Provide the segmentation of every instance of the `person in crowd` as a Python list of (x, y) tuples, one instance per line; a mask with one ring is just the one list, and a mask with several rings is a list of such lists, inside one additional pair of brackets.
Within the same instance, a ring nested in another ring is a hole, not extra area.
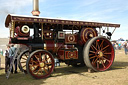
[(59, 60), (55, 57), (54, 59), (55, 63), (55, 67), (60, 66), (60, 64)]
[(115, 45), (116, 50), (118, 50), (118, 44), (116, 42)]
[(116, 43), (112, 42), (112, 45), (115, 50), (115, 44)]
[(128, 41), (126, 41), (127, 43), (126, 48), (128, 53)]
[[(9, 52), (10, 60), (10, 65), (15, 55), (16, 49), (12, 43), (10, 50), (9, 48)], [(15, 66), (15, 70), (14, 73), (17, 73), (17, 60), (16, 58), (14, 62)], [(13, 66), (11, 72), (12, 74), (13, 72)]]
[(0, 53), (3, 57), (3, 49), (0, 49)]
[(5, 56), (5, 73), (7, 73), (7, 71), (10, 66), (10, 60), (9, 53), (10, 45), (7, 45), (7, 49), (5, 51), (3, 55)]
[(121, 50), (121, 43), (118, 43), (119, 50)]
[(125, 53), (127, 56), (127, 53), (128, 49), (127, 48), (128, 46), (127, 42), (124, 42), (123, 46), (124, 46)]

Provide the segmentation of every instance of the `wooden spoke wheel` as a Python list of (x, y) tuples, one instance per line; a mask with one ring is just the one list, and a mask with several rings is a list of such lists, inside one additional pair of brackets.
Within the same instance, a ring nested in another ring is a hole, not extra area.
[(26, 65), (27, 69), (27, 72), (33, 77), (37, 79), (40, 79), (48, 77), (53, 71), (54, 67), (54, 60), (53, 55), (49, 52), (45, 50), (37, 50), (31, 53), (29, 59), (28, 57)]
[(83, 50), (84, 59), (85, 63), (87, 66), (88, 67), (94, 70), (95, 71), (104, 71), (110, 68), (114, 60), (114, 58), (115, 54), (114, 49), (110, 41), (107, 39), (103, 37), (97, 37), (90, 39), (85, 45), (85, 46)]
[(24, 50), (23, 53), (22, 51), (18, 57), (18, 66), (19, 68), (22, 72), (27, 73), (26, 68), (26, 62), (29, 55), (29, 50), (27, 49), (28, 50)]

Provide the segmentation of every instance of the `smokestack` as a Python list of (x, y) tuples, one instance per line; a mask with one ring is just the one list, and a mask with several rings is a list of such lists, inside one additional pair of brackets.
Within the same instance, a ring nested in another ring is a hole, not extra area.
[(39, 16), (40, 13), (39, 8), (39, 0), (33, 0), (33, 8), (32, 15), (35, 16)]

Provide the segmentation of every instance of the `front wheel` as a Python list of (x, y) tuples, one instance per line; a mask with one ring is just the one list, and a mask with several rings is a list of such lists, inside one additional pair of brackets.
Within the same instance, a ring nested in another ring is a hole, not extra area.
[(29, 55), (29, 50), (27, 49), (28, 50), (24, 50), (23, 53), (22, 51), (18, 57), (18, 66), (20, 70), (21, 71), (25, 73), (27, 73), (26, 68), (26, 62)]
[(40, 79), (48, 77), (53, 71), (54, 67), (54, 60), (53, 55), (49, 52), (45, 50), (37, 50), (31, 53), (29, 59), (28, 57), (26, 65), (27, 69), (27, 72), (33, 77), (37, 79)]
[(89, 40), (85, 45), (84, 50), (83, 48), (84, 61), (87, 67), (88, 67), (94, 70), (95, 71), (104, 71), (110, 68), (114, 60), (114, 58), (115, 54), (114, 49), (111, 43), (108, 39), (105, 38), (100, 36), (101, 37), (95, 37)]

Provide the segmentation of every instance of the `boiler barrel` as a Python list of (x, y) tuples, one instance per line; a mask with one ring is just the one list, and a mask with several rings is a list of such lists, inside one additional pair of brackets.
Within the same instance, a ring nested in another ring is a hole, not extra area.
[(64, 47), (64, 44), (62, 43), (55, 43), (55, 42), (51, 40), (46, 40), (48, 41), (45, 41), (44, 45), (44, 49), (50, 51), (54, 52), (54, 53), (58, 51), (59, 49)]

